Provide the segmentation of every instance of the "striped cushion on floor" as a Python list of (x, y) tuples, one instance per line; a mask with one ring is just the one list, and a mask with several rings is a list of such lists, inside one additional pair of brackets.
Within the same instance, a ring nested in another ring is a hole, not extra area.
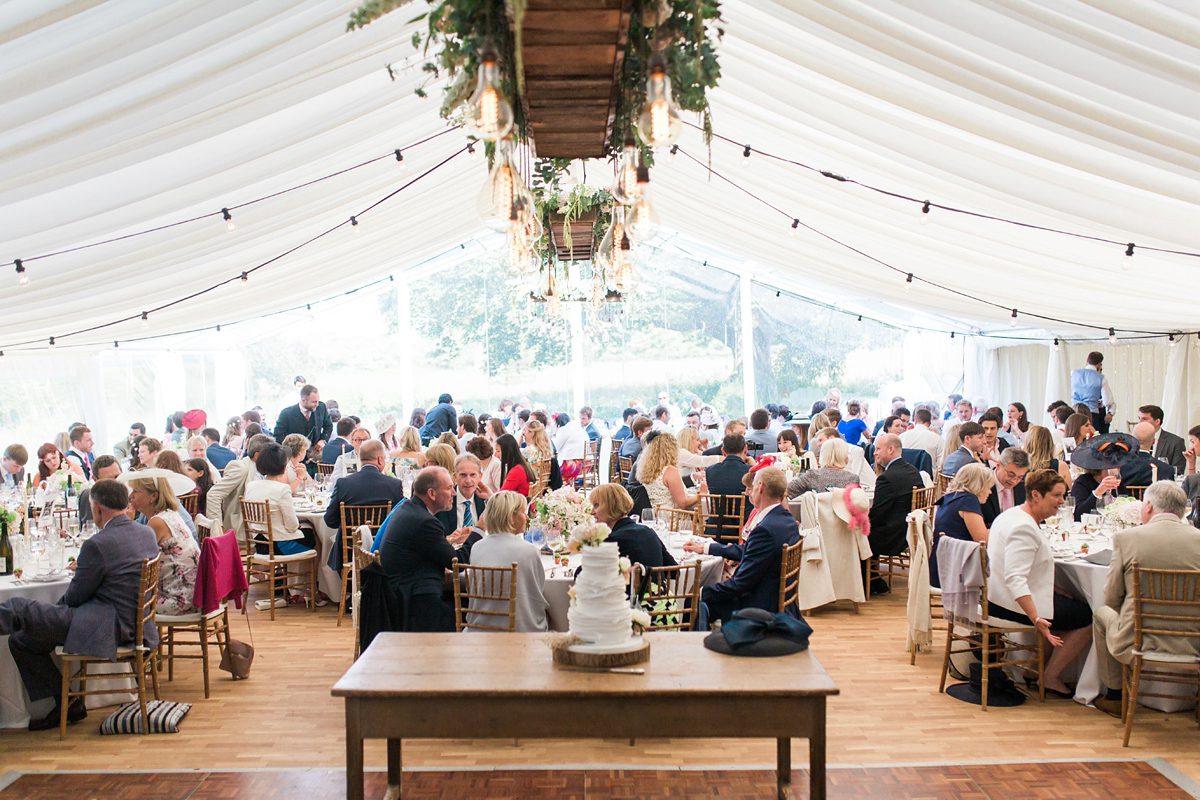
[[(146, 703), (151, 733), (177, 733), (179, 723), (191, 708), (191, 704), (155, 700)], [(100, 732), (104, 735), (113, 734), (142, 734), (142, 717), (139, 703), (132, 702), (122, 706), (107, 717), (102, 723)]]

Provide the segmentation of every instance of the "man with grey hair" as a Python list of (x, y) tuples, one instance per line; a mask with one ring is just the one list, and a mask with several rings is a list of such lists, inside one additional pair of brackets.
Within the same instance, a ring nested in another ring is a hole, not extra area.
[[(902, 458), (902, 445), (898, 435), (887, 433), (877, 437), (875, 444), (875, 461), (879, 471), (869, 514), (870, 528), (868, 539), (872, 553), (877, 556), (902, 554), (907, 545), (907, 516), (911, 511), (913, 490), (924, 486), (918, 469)], [(871, 593), (884, 593), (890, 590), (885, 580), (877, 578), (872, 581)]]
[[(1104, 604), (1094, 612), (1094, 640), (1099, 669), (1108, 693), (1094, 700), (1096, 707), (1113, 716), (1121, 717), (1122, 664), (1131, 663), (1134, 644), (1134, 623), (1132, 566), (1135, 562), (1143, 569), (1200, 570), (1200, 534), (1182, 519), (1189, 505), (1185, 493), (1171, 481), (1154, 482), (1145, 492), (1141, 510), (1141, 525), (1115, 533), (1112, 543), (1112, 552), (1104, 595)], [(1186, 652), (1167, 651), (1181, 656), (1200, 657), (1200, 637), (1189, 637)], [(1163, 651), (1153, 634), (1145, 634), (1143, 649)], [(1164, 627), (1177, 627), (1168, 620), (1155, 624)]]
[(443, 526), (446, 537), (466, 534), (463, 544), (457, 548), (459, 562), (468, 563), (471, 547), (482, 538), (479, 522), (481, 518), (487, 501), (479, 492), (482, 481), (482, 465), (478, 457), (468, 452), (458, 456), (455, 461), (455, 476), (456, 489), (453, 507), (435, 514), (438, 520)]
[(999, 454), (994, 471), (996, 484), (988, 498), (981, 506), (984, 523), (989, 529), (995, 518), (1008, 509), (1021, 506), (1025, 501), (1024, 480), (1031, 464), (1028, 453), (1021, 448), (1009, 447)]
[(242, 521), (241, 500), (248, 482), (261, 479), (255, 465), (259, 453), (268, 445), (274, 442), (273, 438), (266, 434), (257, 434), (249, 438), (246, 447), (246, 456), (227, 464), (222, 476), (209, 490), (206, 501), (205, 515), (223, 531), (231, 529), (238, 531), (240, 537), (244, 538), (245, 534)]

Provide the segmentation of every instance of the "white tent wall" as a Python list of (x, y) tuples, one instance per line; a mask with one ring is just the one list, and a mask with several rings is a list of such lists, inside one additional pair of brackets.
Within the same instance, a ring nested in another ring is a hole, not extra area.
[(1174, 348), (1162, 343), (1110, 345), (1106, 342), (1062, 344), (1057, 352), (1049, 344), (996, 345), (976, 340), (974, 347), (975, 357), (968, 362), (967, 397), (984, 396), (990, 404), (1005, 408), (1008, 403), (1018, 400), (1026, 406), (1031, 422), (1045, 424), (1045, 409), (1055, 398), (1070, 402), (1070, 371), (1085, 365), (1088, 352), (1098, 350), (1104, 354), (1104, 373), (1108, 378), (1118, 410), (1112, 430), (1126, 431), (1128, 422), (1136, 422), (1138, 406), (1155, 403), (1164, 409), (1164, 428), (1182, 435), (1200, 418), (1200, 352), (1194, 337), (1187, 337)]

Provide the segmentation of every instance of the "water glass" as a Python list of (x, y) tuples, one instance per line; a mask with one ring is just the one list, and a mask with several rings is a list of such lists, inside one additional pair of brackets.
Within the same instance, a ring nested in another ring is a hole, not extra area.
[(652, 527), (655, 527), (655, 511), (651, 508), (647, 508), (642, 511), (641, 516), (642, 524)]

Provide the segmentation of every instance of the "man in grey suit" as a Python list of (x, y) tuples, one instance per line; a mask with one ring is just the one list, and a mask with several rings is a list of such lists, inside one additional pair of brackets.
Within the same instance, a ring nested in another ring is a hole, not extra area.
[(1177, 474), (1182, 474), (1186, 472), (1186, 461), (1184, 453), (1187, 448), (1184, 438), (1162, 429), (1164, 413), (1161, 407), (1154, 405), (1144, 405), (1138, 409), (1138, 422), (1148, 422), (1153, 426), (1155, 433), (1154, 443), (1151, 452), (1154, 457), (1172, 466)]
[(986, 442), (986, 434), (983, 427), (976, 422), (962, 422), (958, 427), (958, 431), (962, 444), (957, 450), (945, 456), (942, 467), (942, 474), (952, 478), (962, 466), (971, 463), (984, 463), (981, 454)]
[[(1115, 717), (1121, 717), (1122, 664), (1131, 663), (1134, 640), (1132, 565), (1135, 560), (1142, 569), (1200, 570), (1200, 533), (1182, 519), (1189, 506), (1183, 490), (1170, 481), (1159, 481), (1148, 487), (1144, 494), (1140, 525), (1115, 533), (1112, 544), (1112, 553), (1104, 596), (1105, 605), (1095, 610), (1093, 631), (1098, 664), (1102, 679), (1108, 689), (1107, 694), (1094, 700), (1096, 707)], [(1189, 651), (1179, 655), (1200, 656), (1200, 639), (1191, 636)], [(1146, 634), (1143, 645), (1148, 650), (1156, 650), (1155, 635)]]
[(240, 500), (244, 494), (247, 482), (261, 478), (255, 466), (255, 460), (261, 451), (268, 445), (274, 443), (274, 439), (266, 434), (255, 434), (247, 443), (245, 457), (228, 463), (221, 478), (209, 490), (206, 501), (205, 515), (212, 521), (217, 523), (222, 531), (232, 529), (237, 531), (240, 538), (244, 538)]
[[(138, 596), (143, 561), (159, 556), (155, 533), (147, 526), (134, 522), (124, 513), (129, 501), (127, 488), (115, 480), (99, 480), (90, 491), (93, 518), (102, 530), (83, 543), (75, 567), (75, 574), (63, 597), (55, 605), (19, 597), (0, 603), (0, 635), (9, 634), (9, 647), (31, 701), (56, 697), (55, 709), (46, 717), (29, 721), (30, 731), (49, 729), (59, 725), (61, 674), (52, 656), (56, 647), (63, 646), (66, 652), (114, 660), (119, 646), (128, 646), (137, 642)], [(68, 707), (68, 722), (78, 722), (87, 716), (82, 698), (75, 698)], [(141, 639), (147, 647), (157, 647), (159, 635), (152, 619), (141, 631)]]

